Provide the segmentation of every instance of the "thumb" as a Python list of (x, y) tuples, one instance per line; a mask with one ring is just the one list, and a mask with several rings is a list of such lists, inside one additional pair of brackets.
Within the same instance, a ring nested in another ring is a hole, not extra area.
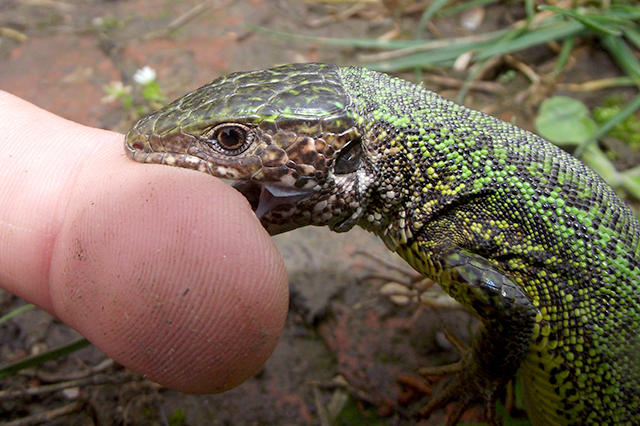
[[(175, 168), (134, 163), (124, 156), (122, 135), (81, 126), (56, 117), (12, 96), (0, 93), (0, 135), (1, 161), (4, 173), (24, 176), (19, 185), (0, 184), (0, 196), (7, 201), (0, 210), (0, 225), (12, 228), (12, 238), (0, 241), (0, 252), (14, 251), (14, 255), (0, 262), (0, 284), (60, 318), (121, 364), (173, 389), (191, 393), (209, 393), (227, 390), (243, 382), (262, 366), (274, 348), (286, 317), (287, 297), (286, 274), (280, 254), (242, 196), (218, 180), (203, 174)], [(41, 265), (30, 269), (24, 265)]]

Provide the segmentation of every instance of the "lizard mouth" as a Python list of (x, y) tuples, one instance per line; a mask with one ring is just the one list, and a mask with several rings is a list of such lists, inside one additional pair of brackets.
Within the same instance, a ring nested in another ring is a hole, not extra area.
[(258, 219), (263, 220), (272, 212), (276, 210), (281, 211), (289, 211), (293, 212), (299, 202), (309, 197), (312, 191), (308, 189), (291, 188), (259, 183), (251, 181), (237, 181), (231, 185), (242, 194), (247, 199)]
[(252, 182), (241, 181), (235, 182), (230, 182), (226, 181), (234, 188), (240, 192), (247, 200), (251, 206), (251, 207), (254, 212), (259, 208), (260, 195), (262, 191), (262, 186), (256, 183)]

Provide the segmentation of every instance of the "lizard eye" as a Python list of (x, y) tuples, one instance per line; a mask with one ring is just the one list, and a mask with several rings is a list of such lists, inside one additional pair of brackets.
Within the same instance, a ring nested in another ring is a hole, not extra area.
[(221, 124), (213, 128), (204, 135), (204, 136), (228, 154), (238, 154), (247, 148), (251, 139), (249, 136), (250, 127), (235, 123), (233, 124)]

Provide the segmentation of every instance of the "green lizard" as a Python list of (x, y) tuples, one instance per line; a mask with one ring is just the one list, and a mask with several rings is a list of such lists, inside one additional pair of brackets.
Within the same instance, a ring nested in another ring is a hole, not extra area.
[(526, 408), (534, 425), (640, 425), (640, 287), (640, 225), (630, 210), (605, 182), (581, 162), (537, 136), (485, 114), (462, 107), (412, 83), (362, 68), (319, 64), (296, 64), (265, 70), (237, 73), (219, 78), (139, 121), (126, 137), (126, 151), (133, 160), (189, 168), (234, 181), (236, 188), (244, 194), (271, 235), (307, 225), (325, 225), (340, 233), (359, 225), (375, 234), (420, 273), (438, 282), (446, 292), (478, 314), (482, 325), (456, 379), (426, 407), (424, 414), (456, 398), (459, 402), (448, 423), (454, 425), (471, 402), (484, 399), (492, 425), (497, 423), (494, 403), (508, 381), (519, 375), (524, 387)]

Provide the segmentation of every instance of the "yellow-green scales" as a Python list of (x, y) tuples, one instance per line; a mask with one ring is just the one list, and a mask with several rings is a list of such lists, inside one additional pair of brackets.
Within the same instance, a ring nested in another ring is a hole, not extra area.
[(358, 225), (378, 235), (420, 273), (438, 282), (450, 295), (476, 312), (483, 322), (461, 374), (428, 408), (456, 398), (461, 404), (449, 423), (454, 424), (464, 408), (479, 397), (488, 402), (492, 420), (494, 401), (507, 382), (518, 374), (522, 380), (528, 412), (534, 425), (640, 425), (640, 287), (639, 222), (612, 189), (584, 164), (543, 139), (503, 121), (456, 104), (409, 82), (361, 68), (318, 64), (297, 64), (266, 70), (232, 74), (213, 81), (140, 121), (127, 136), (126, 148), (129, 156), (138, 161), (169, 164), (194, 169), (236, 181), (236, 187), (247, 197), (266, 229), (273, 234), (307, 225), (326, 225), (339, 233)]

